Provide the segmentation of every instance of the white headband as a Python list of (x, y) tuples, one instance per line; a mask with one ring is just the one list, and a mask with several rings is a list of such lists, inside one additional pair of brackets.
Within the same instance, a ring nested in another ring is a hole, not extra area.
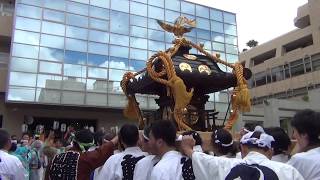
[(229, 143), (228, 144), (220, 143), (222, 142), (218, 139), (217, 134), (217, 130), (215, 130), (215, 143), (218, 144), (219, 144), (224, 147), (228, 147), (232, 145), (233, 145), (233, 140)]
[(250, 137), (252, 136), (254, 132), (249, 132), (242, 137), (240, 141), (241, 144), (252, 145), (257, 145), (259, 147), (264, 148), (268, 147), (267, 148), (271, 149), (271, 144), (274, 140), (275, 141), (273, 137), (265, 133), (262, 133), (259, 138)]

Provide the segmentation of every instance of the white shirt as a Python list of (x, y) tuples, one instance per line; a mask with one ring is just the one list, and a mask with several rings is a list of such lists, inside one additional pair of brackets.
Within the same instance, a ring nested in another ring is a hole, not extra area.
[(182, 175), (182, 169), (181, 158), (183, 157), (180, 152), (174, 151), (168, 151), (168, 152), (164, 154), (159, 162), (153, 167), (150, 180), (183, 180)]
[(25, 179), (25, 175), (24, 174), (25, 170), (21, 162), (17, 157), (13, 156), (2, 150), (0, 150), (0, 179), (3, 180), (23, 180)]
[[(148, 155), (144, 152), (138, 147), (128, 147), (130, 148), (126, 148), (125, 151), (121, 152), (117, 154), (112, 155), (105, 163), (102, 168), (95, 177), (95, 179), (100, 180), (121, 180), (123, 179), (122, 162), (124, 161), (124, 157), (127, 155), (131, 155), (135, 158)], [(134, 171), (134, 169), (132, 169), (132, 174)]]
[(283, 154), (280, 154), (272, 156), (271, 160), (274, 161), (278, 162), (287, 163), (289, 159), (288, 156), (289, 155)]
[(257, 152), (251, 152), (243, 159), (230, 158), (220, 157), (216, 157), (202, 153), (194, 152), (192, 155), (192, 163), (195, 176), (197, 180), (210, 180), (214, 177), (215, 179), (224, 180), (234, 166), (244, 163), (251, 165), (254, 164), (259, 164), (260, 166), (264, 166), (270, 168), (277, 175), (280, 180), (302, 180), (304, 179), (298, 171), (293, 167), (286, 164), (273, 161), (269, 160), (266, 156)]
[(292, 158), (288, 161), (288, 165), (289, 164), (296, 168), (302, 175), (306, 180), (319, 180), (320, 178), (320, 147), (309, 150), (310, 151), (299, 153), (298, 153), (291, 157)]
[(135, 167), (133, 180), (150, 180), (151, 173), (154, 166), (159, 162), (159, 158), (158, 158), (154, 155), (149, 155), (139, 161), (138, 162)]

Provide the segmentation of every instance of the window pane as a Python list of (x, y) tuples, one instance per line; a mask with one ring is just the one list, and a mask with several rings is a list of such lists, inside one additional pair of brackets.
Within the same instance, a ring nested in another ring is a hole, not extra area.
[(89, 65), (103, 67), (108, 67), (108, 56), (99, 55), (93, 54), (88, 54), (88, 62), (87, 64)]
[(88, 52), (91, 53), (104, 55), (108, 55), (108, 46), (107, 44), (103, 44), (99, 43), (89, 42), (89, 45)]
[(162, 50), (162, 52), (165, 48), (165, 43), (154, 41), (149, 40), (148, 43), (149, 41), (149, 50), (155, 51), (159, 51)]
[(71, 0), (74, 1), (84, 4), (89, 4), (89, 0)]
[(107, 95), (105, 94), (88, 93), (87, 93), (86, 96), (86, 103), (87, 105), (100, 106), (104, 106), (104, 108), (107, 104)]
[(127, 58), (111, 57), (110, 56), (109, 67), (109, 68), (122, 69), (128, 69), (128, 60)]
[(211, 37), (213, 41), (221, 42), (224, 43), (224, 34), (213, 32), (211, 32)]
[(86, 79), (82, 78), (68, 77), (64, 77), (63, 80), (62, 85), (62, 89), (69, 90), (81, 91), (85, 91), (86, 83)]
[(12, 71), (18, 71), (33, 72), (37, 72), (38, 62), (37, 60), (28, 59), (12, 57), (10, 67)]
[(135, 15), (131, 15), (130, 17), (130, 21), (131, 25), (135, 25), (144, 27), (148, 27), (147, 26), (148, 21), (146, 17), (137, 16)]
[(153, 30), (149, 30), (148, 32), (149, 36), (149, 39), (161, 41), (164, 41), (164, 32), (162, 31)]
[(217, 32), (224, 33), (223, 28), (223, 23), (218, 22), (214, 21), (211, 21), (211, 30)]
[(181, 12), (194, 15), (195, 13), (195, 5), (191, 3), (185, 2), (182, 1), (181, 4)]
[(165, 5), (166, 9), (172, 9), (170, 10), (180, 11), (180, 1), (176, 0), (165, 0)]
[(109, 22), (107, 21), (100, 20), (92, 18), (90, 18), (90, 28), (95, 29), (107, 31), (109, 30)]
[(86, 52), (87, 50), (87, 42), (85, 41), (79, 40), (68, 38), (67, 37), (65, 41), (66, 45), (66, 49), (75, 51), (79, 51)]
[(128, 35), (129, 33), (129, 16), (128, 14), (114, 11), (111, 11), (110, 18), (111, 20), (110, 25), (110, 31), (113, 32)]
[(111, 9), (119, 11), (126, 12), (128, 13), (129, 11), (129, 1), (127, 0), (111, 0)]
[(164, 9), (156, 7), (150, 6), (149, 5), (148, 12), (148, 17), (156, 19), (164, 20)]
[(34, 45), (39, 45), (39, 33), (26, 32), (26, 31), (15, 30), (14, 37), (14, 42), (29, 44)]
[(223, 18), (222, 11), (221, 11), (214, 9), (210, 9), (210, 19), (218, 21), (223, 21)]
[(63, 12), (60, 12), (52, 10), (44, 9), (43, 18), (46, 20), (54, 21), (58, 22), (62, 22), (62, 24), (65, 20), (65, 16)]
[(108, 84), (107, 80), (101, 79), (87, 79), (87, 91), (92, 92), (101, 92), (105, 93), (107, 92)]
[(176, 19), (177, 18), (180, 16), (180, 13), (178, 12), (167, 10), (165, 12), (165, 20), (168, 22), (174, 23), (174, 22)]
[(159, 30), (163, 30), (162, 29), (158, 23), (157, 23), (156, 19), (150, 19), (149, 17), (148, 22), (148, 28)]
[(66, 22), (67, 24), (81, 27), (88, 27), (88, 17), (81, 16), (79, 15), (67, 14)]
[(227, 53), (238, 54), (238, 50), (237, 46), (230, 45), (226, 45), (226, 51)]
[(15, 24), (16, 29), (20, 29), (32, 31), (39, 32), (40, 30), (40, 24), (41, 24), (39, 20), (35, 20), (21, 17), (16, 17), (16, 26)]
[(231, 54), (227, 54), (226, 57), (228, 62), (231, 63), (235, 63), (239, 61), (239, 57), (236, 55)]
[(130, 59), (135, 59), (142, 60), (146, 61), (147, 59), (147, 51), (145, 50), (135, 49), (131, 48), (130, 51)]
[(128, 58), (129, 50), (127, 47), (116, 46), (110, 45), (110, 56), (121, 57)]
[(225, 12), (223, 13), (224, 21), (224, 22), (232, 24), (234, 24), (235, 26), (236, 22), (236, 16), (235, 15), (230, 13)]
[(86, 40), (87, 38), (88, 31), (87, 29), (70, 26), (67, 26), (66, 29), (66, 36), (69, 37), (80, 39), (82, 39)]
[(225, 36), (226, 43), (230, 44), (237, 45), (237, 37), (228, 35)]
[(147, 5), (139, 3), (134, 2), (130, 2), (130, 13), (133, 14), (144, 16), (148, 15), (147, 14)]
[(90, 16), (93, 17), (97, 18), (104, 19), (108, 20), (109, 18), (109, 10), (107, 9), (97, 7), (91, 6), (90, 7)]
[(79, 3), (71, 2), (68, 1), (67, 3), (67, 7), (66, 11), (69, 12), (76, 13), (74, 14), (79, 14), (83, 15), (88, 16), (88, 5), (83, 4)]
[(49, 0), (44, 0), (44, 7), (52, 9), (60, 10), (64, 11), (65, 9), (65, 0), (53, 0), (55, 1)]
[(197, 28), (206, 29), (206, 30), (210, 30), (210, 23), (208, 19), (201, 18), (197, 18), (196, 20), (197, 24)]
[(210, 40), (206, 40), (198, 39), (197, 42), (199, 44), (203, 44), (204, 45), (204, 49), (208, 51), (211, 51), (211, 41)]
[(123, 76), (123, 75), (126, 71), (123, 70), (109, 69), (109, 81), (121, 81)]
[(55, 90), (40, 88), (37, 89), (36, 102), (49, 103), (51, 103), (60, 104), (61, 94), (62, 93), (58, 90)]
[(38, 71), (46, 73), (61, 74), (62, 66), (62, 64), (47, 62), (40, 61), (40, 70)]
[(81, 65), (65, 64), (64, 65), (64, 76), (69, 76), (82, 77), (86, 77), (86, 66)]
[(137, 38), (131, 37), (130, 40), (130, 46), (132, 47), (144, 49), (147, 49), (147, 44), (148, 46), (147, 41), (147, 39)]
[(232, 25), (224, 24), (225, 33), (231, 35), (237, 36), (237, 33), (236, 26)]
[(200, 5), (196, 5), (196, 15), (201, 17), (208, 18), (209, 18), (209, 9), (206, 7)]
[(20, 44), (15, 44), (14, 42), (13, 46), (12, 55), (15, 56), (30, 58), (34, 58), (37, 59), (38, 57), (39, 48), (37, 46), (33, 46)]
[(96, 6), (105, 8), (109, 8), (109, 4), (110, 0), (102, 0), (104, 1), (100, 0), (90, 0), (90, 4)]
[[(108, 94), (108, 102), (109, 106), (116, 107), (125, 107), (126, 103), (127, 105), (127, 100), (125, 96), (121, 94)], [(117, 93), (122, 93), (122, 91), (120, 92), (116, 92), (116, 90), (114, 86), (113, 89), (114, 87), (114, 92)]]
[(15, 72), (10, 72), (10, 80), (9, 84), (11, 85), (24, 86), (29, 86), (34, 87), (36, 84), (36, 74), (25, 73)]
[(197, 34), (197, 38), (205, 39), (210, 40), (210, 31), (206, 30), (198, 29), (196, 29)]
[(37, 83), (37, 87), (47, 88), (52, 89), (61, 89), (62, 85), (61, 87), (62, 81), (62, 76), (52, 75), (48, 75), (38, 74)]
[(62, 94), (62, 102), (60, 103), (65, 104), (71, 104), (82, 105), (84, 104), (84, 100), (85, 94), (82, 92), (73, 92), (63, 91)]
[(107, 78), (108, 74), (108, 70), (106, 69), (96, 68), (92, 67), (88, 67), (88, 77), (93, 78), (100, 78), (107, 79), (108, 77)]
[(131, 31), (130, 35), (133, 36), (145, 38), (147, 38), (147, 29), (145, 28), (135, 26), (131, 26), (130, 29), (130, 33)]
[(55, 36), (51, 35), (41, 34), (41, 40), (40, 45), (43, 46), (51, 47), (55, 48), (64, 49), (64, 38), (59, 36)]
[(212, 43), (212, 47), (215, 52), (215, 50), (219, 51), (223, 51), (224, 53), (225, 49), (225, 45), (221, 43), (213, 42)]
[(20, 16), (30, 17), (33, 18), (37, 19), (41, 19), (41, 8), (36, 7), (32, 6), (25, 5), (21, 4), (17, 4), (16, 14)]
[(64, 36), (65, 34), (65, 25), (55, 23), (44, 21), (42, 21), (42, 32), (44, 33), (58, 35)]
[(50, 48), (40, 47), (40, 51), (39, 58), (45, 60), (58, 61), (62, 61), (64, 56), (64, 51), (60, 49), (56, 49)]
[(21, 3), (33, 5), (37, 6), (41, 6), (43, 1), (41, 0), (20, 0), (17, 2)]
[(110, 44), (120, 45), (125, 46), (129, 46), (129, 36), (120, 35), (114, 34), (110, 34)]
[(148, 4), (151, 5), (157, 6), (160, 7), (164, 7), (164, 0), (148, 0)]
[(14, 87), (10, 87), (8, 93), (8, 100), (15, 101), (34, 101), (35, 95), (35, 90), (34, 88), (30, 88)]
[[(108, 92), (115, 93), (123, 93), (122, 89), (120, 85), (120, 82), (109, 81), (108, 84)], [(112, 98), (111, 100), (109, 96), (109, 102), (110, 104), (112, 100), (113, 102)]]
[(173, 43), (172, 42), (175, 38), (174, 34), (173, 33), (165, 32), (165, 41), (169, 43)]
[(264, 72), (259, 72), (261, 73), (256, 73), (254, 76), (256, 82), (256, 86), (261, 86), (266, 84), (266, 73)]
[(103, 43), (109, 43), (109, 33), (101, 31), (89, 30), (89, 40)]
[(273, 83), (274, 82), (284, 80), (284, 73), (283, 68), (281, 65), (280, 67), (276, 67), (271, 69), (271, 74)]
[(64, 61), (65, 63), (76, 64), (86, 64), (87, 58), (87, 54), (85, 53), (74, 51), (70, 51), (66, 50), (65, 52), (65, 56)]
[(135, 60), (130, 60), (130, 65), (129, 70), (132, 71), (138, 72), (139, 71), (145, 68), (146, 67), (146, 63), (145, 61)]

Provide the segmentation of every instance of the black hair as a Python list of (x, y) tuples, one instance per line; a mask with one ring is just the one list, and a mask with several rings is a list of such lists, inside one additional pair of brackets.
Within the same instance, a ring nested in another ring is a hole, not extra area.
[[(143, 131), (143, 135), (147, 137), (147, 138), (151, 138), (150, 137), (151, 126), (145, 126)], [(144, 137), (144, 139), (145, 139), (145, 138)]]
[(297, 130), (299, 134), (306, 134), (308, 135), (309, 145), (316, 144), (320, 143), (319, 134), (320, 136), (320, 115), (319, 113), (309, 109), (306, 109), (296, 113), (291, 122), (291, 125)]
[(190, 130), (192, 131), (187, 131), (182, 133), (183, 136), (188, 135), (192, 135), (193, 139), (195, 139), (195, 145), (202, 145), (202, 140), (200, 134), (198, 132), (194, 131)]
[(9, 152), (15, 152), (17, 148), (17, 144), (15, 143), (11, 143), (11, 148), (10, 146)]
[(17, 135), (11, 135), (11, 139), (13, 139), (17, 140)]
[(289, 137), (285, 131), (280, 127), (269, 127), (264, 129), (266, 133), (266, 134), (270, 135), (274, 138), (275, 142), (274, 140), (271, 144), (274, 151), (274, 155), (277, 155), (283, 153), (288, 150), (290, 145), (291, 145), (291, 141)]
[(93, 135), (90, 130), (86, 129), (82, 129), (82, 130), (76, 132), (75, 135), (75, 140), (81, 143), (92, 143), (94, 139)]
[(231, 145), (227, 146), (223, 146), (223, 144), (230, 144), (234, 141), (233, 140), (232, 136), (230, 132), (224, 129), (218, 129), (212, 133), (211, 136), (212, 143), (215, 148), (216, 146), (217, 151), (222, 154), (224, 155), (228, 154), (235, 155), (237, 150), (235, 145), (234, 143)]
[(176, 134), (177, 130), (175, 126), (171, 121), (165, 120), (159, 120), (155, 122), (151, 125), (151, 132), (155, 139), (161, 139), (169, 146), (175, 146)]
[(253, 131), (254, 131), (256, 124), (254, 123), (245, 123), (244, 128), (252, 132)]
[(103, 131), (98, 131), (94, 134), (94, 138), (95, 144), (99, 146), (102, 145), (105, 134)]
[(103, 138), (105, 140), (111, 141), (116, 135), (114, 133), (110, 132), (106, 132)]
[(0, 129), (0, 149), (3, 149), (8, 143), (10, 139), (10, 135), (9, 134), (6, 130), (2, 129)]
[(119, 138), (120, 142), (121, 142), (130, 147), (136, 146), (139, 139), (139, 132), (137, 126), (132, 124), (124, 124), (120, 129), (119, 134)]
[(25, 136), (23, 135), (28, 135), (30, 138), (30, 134), (28, 132), (24, 132), (26, 133), (23, 133), (21, 137)]

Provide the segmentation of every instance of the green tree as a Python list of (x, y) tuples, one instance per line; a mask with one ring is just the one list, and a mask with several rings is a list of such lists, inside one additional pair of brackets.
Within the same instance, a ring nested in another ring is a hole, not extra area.
[(251, 40), (249, 40), (246, 44), (248, 47), (253, 48), (251, 47), (256, 47), (258, 45), (258, 41), (257, 41), (253, 39)]

